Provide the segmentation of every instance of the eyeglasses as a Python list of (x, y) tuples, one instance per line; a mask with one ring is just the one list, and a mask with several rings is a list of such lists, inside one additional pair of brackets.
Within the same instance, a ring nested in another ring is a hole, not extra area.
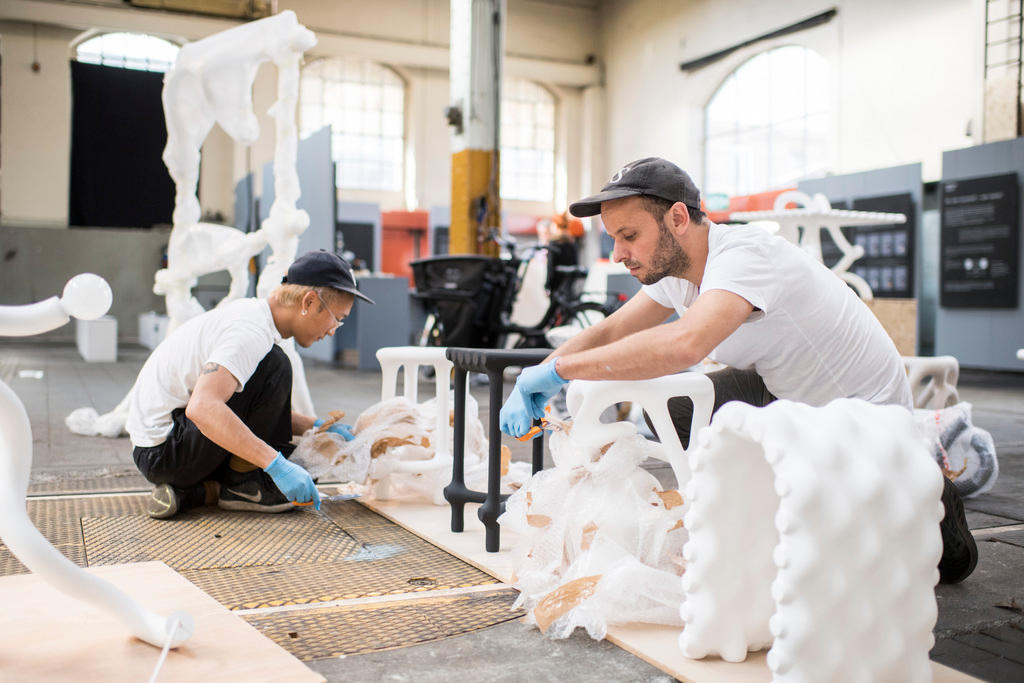
[(335, 329), (339, 328), (345, 324), (343, 320), (336, 317), (333, 312), (324, 300), (320, 294), (317, 290), (313, 290), (316, 294), (321, 303), (335, 322)]

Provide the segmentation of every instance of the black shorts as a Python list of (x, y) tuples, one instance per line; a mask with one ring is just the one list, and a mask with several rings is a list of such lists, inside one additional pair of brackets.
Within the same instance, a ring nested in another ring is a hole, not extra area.
[[(292, 437), (291, 404), (292, 370), (287, 354), (276, 344), (261, 361), (241, 392), (237, 392), (228, 400), (227, 405), (257, 437), (288, 457), (295, 447), (290, 443)], [(173, 427), (165, 442), (154, 447), (134, 447), (133, 454), (134, 462), (145, 478), (154, 484), (168, 484), (181, 488), (188, 488), (206, 480), (220, 478), (220, 472), (232, 454), (208, 439), (186, 415), (184, 407), (172, 411)]]

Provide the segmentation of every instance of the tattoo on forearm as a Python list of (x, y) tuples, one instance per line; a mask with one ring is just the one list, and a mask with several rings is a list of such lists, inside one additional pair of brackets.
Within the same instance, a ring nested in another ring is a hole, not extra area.
[(216, 363), (209, 362), (203, 365), (202, 368), (201, 375), (205, 375), (214, 373), (221, 367)]

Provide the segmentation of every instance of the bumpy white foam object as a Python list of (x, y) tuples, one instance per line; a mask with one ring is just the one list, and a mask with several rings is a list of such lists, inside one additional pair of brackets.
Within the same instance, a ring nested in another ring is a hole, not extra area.
[(933, 588), (938, 579), (942, 478), (905, 409), (845, 398), (818, 408), (781, 400), (761, 409), (735, 402), (722, 407), (689, 454), (693, 474), (684, 496), (689, 506), (683, 521), (690, 535), (683, 554), (688, 563), (682, 582), (687, 599), (680, 610), (686, 625), (679, 641), (684, 654), (695, 659), (718, 653), (725, 661), (742, 661), (748, 652), (771, 646), (767, 661), (777, 681), (871, 680), (930, 681), (929, 657), (937, 611)]
[[(69, 596), (87, 602), (117, 618), (138, 638), (157, 647), (176, 647), (190, 637), (195, 627), (193, 618), (185, 612), (177, 612), (165, 618), (140, 605), (112, 584), (83, 570), (57, 551), (35, 527), (27, 515), (25, 501), (32, 464), (32, 439), (30, 423), (22, 402), (4, 382), (0, 380), (0, 539), (26, 567)], [(56, 328), (68, 322), (70, 315), (82, 314), (94, 319), (105, 314), (110, 304), (110, 288), (104, 280), (94, 275), (84, 277), (80, 275), (70, 281), (64, 291), (64, 300), (53, 297), (42, 302), (24, 306), (0, 306), (0, 336), (30, 336)]]

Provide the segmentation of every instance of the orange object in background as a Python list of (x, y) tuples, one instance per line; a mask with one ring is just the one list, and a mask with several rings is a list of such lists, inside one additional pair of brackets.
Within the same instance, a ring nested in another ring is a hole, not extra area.
[(425, 209), (414, 211), (386, 211), (381, 213), (382, 240), (381, 267), (382, 272), (408, 278), (411, 286), (413, 278), (410, 261), (429, 256), (428, 234), (429, 214)]
[(787, 188), (775, 190), (748, 195), (730, 197), (728, 209), (721, 211), (707, 211), (708, 219), (715, 223), (727, 223), (732, 212), (763, 210), (770, 210), (774, 208), (775, 199), (784, 192), (792, 190), (797, 188)]

